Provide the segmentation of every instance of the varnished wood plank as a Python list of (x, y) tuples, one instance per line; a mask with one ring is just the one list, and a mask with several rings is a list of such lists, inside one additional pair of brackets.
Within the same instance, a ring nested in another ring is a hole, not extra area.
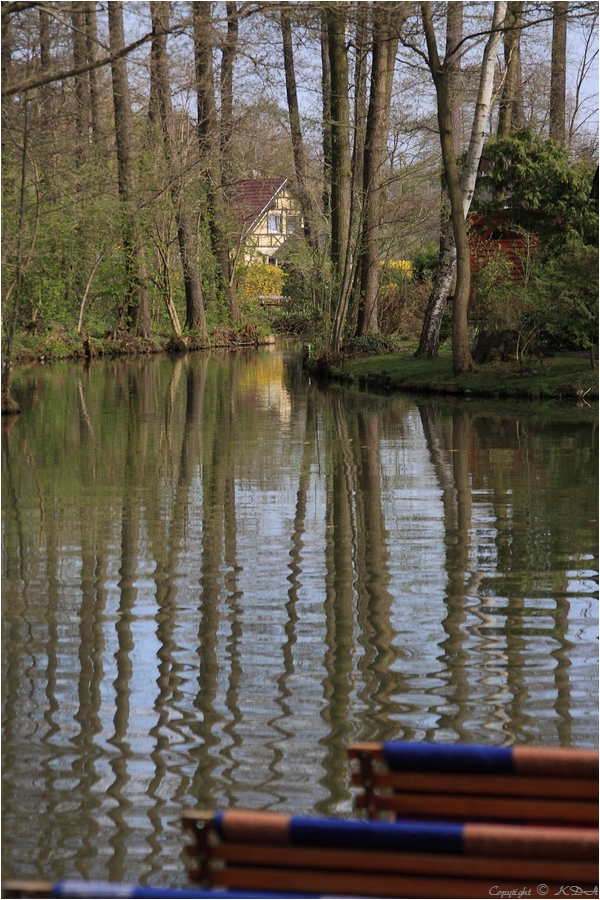
[(28, 880), (10, 879), (2, 882), (2, 898), (52, 898), (52, 882), (48, 881), (36, 881)]
[(570, 860), (526, 859), (500, 859), (496, 857), (473, 857), (436, 854), (346, 850), (296, 847), (278, 847), (237, 844), (221, 844), (211, 849), (211, 858), (231, 865), (326, 870), (371, 873), (407, 873), (411, 874), (501, 878), (551, 879), (574, 883), (578, 880), (591, 881), (598, 878), (598, 862), (574, 862)]
[[(598, 823), (598, 806), (594, 802), (511, 798), (488, 796), (480, 797), (453, 795), (434, 796), (407, 792), (400, 794), (376, 794), (371, 802), (379, 809), (393, 811), (402, 816), (418, 816), (465, 820), (473, 819), (486, 820), (554, 822), (567, 822), (594, 825)], [(355, 802), (359, 808), (364, 808), (366, 804), (365, 795), (358, 795)]]
[[(524, 888), (532, 890), (530, 896), (539, 896), (536, 892), (539, 882), (480, 879), (421, 877), (397, 875), (317, 872), (298, 869), (283, 870), (254, 868), (231, 868), (215, 874), (214, 884), (236, 889), (309, 892), (367, 897), (416, 898), (489, 898), (492, 886), (499, 891), (516, 891), (515, 897)], [(549, 896), (555, 896), (563, 884), (549, 880), (544, 882), (547, 886)], [(583, 890), (593, 890), (595, 885), (584, 883), (578, 884)]]
[[(388, 789), (400, 791), (435, 793), (486, 795), (571, 799), (598, 799), (598, 781), (559, 778), (553, 779), (506, 775), (489, 776), (483, 775), (460, 775), (441, 773), (402, 772), (380, 771), (374, 770), (372, 776), (372, 785), (374, 789)], [(351, 776), (354, 786), (362, 786), (363, 779), (360, 771), (353, 771)]]

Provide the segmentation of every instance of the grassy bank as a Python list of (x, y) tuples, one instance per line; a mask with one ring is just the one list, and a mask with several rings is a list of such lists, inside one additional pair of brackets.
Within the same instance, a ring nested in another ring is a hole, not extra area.
[(170, 335), (156, 335), (147, 339), (134, 336), (125, 331), (118, 331), (102, 335), (95, 335), (87, 333), (79, 334), (58, 328), (41, 335), (21, 332), (15, 338), (12, 356), (13, 361), (16, 365), (37, 362), (47, 362), (70, 359), (96, 358), (106, 356), (133, 355), (208, 349), (218, 347), (245, 347), (274, 342), (267, 330), (251, 322), (235, 332), (226, 328), (215, 329), (205, 340), (190, 336), (174, 337)]
[(329, 367), (325, 374), (339, 381), (389, 391), (420, 392), (482, 396), (496, 398), (513, 398), (569, 400), (573, 399), (598, 400), (598, 369), (592, 369), (588, 354), (560, 354), (550, 358), (526, 360), (522, 363), (495, 363), (481, 366), (475, 371), (455, 376), (452, 370), (451, 350), (443, 347), (437, 361), (414, 357), (414, 346), (408, 345), (404, 350), (379, 356), (358, 357), (342, 359)]

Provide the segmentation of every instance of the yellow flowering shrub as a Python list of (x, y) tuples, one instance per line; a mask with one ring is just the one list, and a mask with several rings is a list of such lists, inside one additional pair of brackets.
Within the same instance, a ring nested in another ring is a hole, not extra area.
[(260, 263), (246, 266), (241, 272), (238, 282), (238, 295), (240, 300), (246, 307), (253, 309), (259, 307), (261, 295), (282, 295), (287, 275), (280, 267), (274, 265)]
[(390, 260), (392, 261), (382, 262), (380, 264), (383, 270), (388, 276), (389, 280), (393, 282), (395, 274), (396, 276), (411, 278), (413, 274), (412, 264), (410, 260)]

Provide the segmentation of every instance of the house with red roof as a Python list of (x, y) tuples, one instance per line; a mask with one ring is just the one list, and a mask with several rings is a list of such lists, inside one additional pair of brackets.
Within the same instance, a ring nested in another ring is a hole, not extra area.
[(292, 235), (302, 235), (303, 223), (300, 205), (287, 178), (276, 177), (267, 178), (255, 173), (253, 177), (237, 184), (232, 191), (231, 200), (235, 219), (234, 238), (236, 249), (236, 258), (245, 264), (264, 262), (278, 264), (283, 250)]

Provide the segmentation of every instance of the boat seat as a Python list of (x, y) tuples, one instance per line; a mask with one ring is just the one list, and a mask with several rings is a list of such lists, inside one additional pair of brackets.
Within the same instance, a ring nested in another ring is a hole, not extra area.
[(216, 812), (186, 811), (182, 825), (191, 832), (194, 840), (188, 848), (191, 880), (212, 888), (261, 891), (288, 892), (334, 896), (436, 898), (490, 897), (490, 892), (518, 891), (544, 884), (552, 897), (564, 884), (576, 884), (583, 890), (593, 890), (597, 882), (598, 830), (593, 828), (534, 826), (527, 827), (503, 824), (430, 822), (405, 820), (392, 822), (291, 816), (282, 813), (229, 810)]
[(469, 745), (405, 742), (392, 741), (383, 744), (355, 743), (348, 745), (347, 752), (353, 766), (352, 783), (359, 790), (355, 797), (356, 808), (367, 811), (369, 818), (394, 815), (403, 819), (418, 818), (592, 827), (598, 827), (598, 752), (593, 750), (520, 746), (492, 748)]
[(267, 900), (271, 897), (275, 900), (286, 895), (261, 893), (245, 891), (226, 891), (222, 890), (158, 887), (110, 882), (84, 881), (68, 880), (55, 882), (43, 881), (8, 880), (2, 883), (2, 898), (62, 898), (74, 900), (116, 900), (116, 898), (131, 900), (203, 900), (248, 900), (248, 898), (259, 898)]

